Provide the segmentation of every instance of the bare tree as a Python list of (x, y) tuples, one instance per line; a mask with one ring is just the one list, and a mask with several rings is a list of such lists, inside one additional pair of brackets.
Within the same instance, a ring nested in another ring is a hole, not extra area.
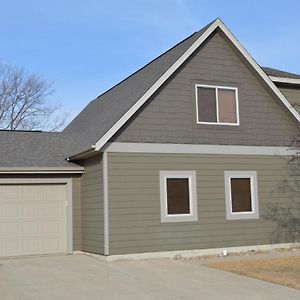
[(65, 124), (67, 114), (59, 114), (60, 105), (57, 103), (52, 105), (49, 101), (49, 97), (53, 92), (51, 83), (34, 74), (29, 74), (23, 69), (6, 64), (0, 64), (0, 128), (11, 130), (40, 130), (55, 131), (61, 129)]

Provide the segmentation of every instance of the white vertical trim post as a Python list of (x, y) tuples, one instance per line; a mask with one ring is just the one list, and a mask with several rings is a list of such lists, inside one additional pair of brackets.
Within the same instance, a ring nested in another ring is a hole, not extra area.
[(108, 168), (107, 157), (107, 153), (105, 150), (103, 153), (103, 199), (104, 219), (104, 255), (108, 256), (109, 254), (109, 222), (108, 203)]
[(67, 218), (66, 223), (67, 221), (67, 252), (68, 254), (72, 254), (73, 252), (73, 203), (72, 182), (72, 178), (68, 178), (66, 179), (67, 199), (67, 205), (66, 210)]

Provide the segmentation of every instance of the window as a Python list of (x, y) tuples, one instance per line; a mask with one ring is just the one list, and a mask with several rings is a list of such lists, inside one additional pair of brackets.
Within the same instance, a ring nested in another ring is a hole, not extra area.
[(238, 100), (238, 92), (237, 88), (227, 87), (210, 86), (204, 85), (196, 85), (196, 99), (197, 121), (198, 124), (208, 124), (231, 125), (239, 125)]
[(231, 220), (238, 219), (255, 219), (259, 218), (258, 204), (257, 187), (257, 178), (256, 171), (225, 171), (225, 182), (226, 204), (226, 211), (227, 219)]
[(197, 221), (197, 206), (196, 183), (196, 171), (160, 171), (160, 187), (161, 209), (161, 222), (182, 222)]

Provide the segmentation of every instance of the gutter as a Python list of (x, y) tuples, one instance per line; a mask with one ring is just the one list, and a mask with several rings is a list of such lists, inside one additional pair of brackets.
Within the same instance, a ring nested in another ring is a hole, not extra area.
[(291, 84), (300, 85), (300, 79), (293, 78), (281, 77), (273, 76), (269, 76), (269, 77), (273, 82), (280, 83)]
[(0, 174), (82, 174), (84, 170), (84, 168), (80, 166), (75, 166), (73, 167), (0, 167)]
[(94, 148), (96, 147), (93, 144), (90, 149), (82, 151), (82, 152), (75, 154), (71, 155), (65, 159), (69, 162), (84, 159), (95, 155), (100, 152)]

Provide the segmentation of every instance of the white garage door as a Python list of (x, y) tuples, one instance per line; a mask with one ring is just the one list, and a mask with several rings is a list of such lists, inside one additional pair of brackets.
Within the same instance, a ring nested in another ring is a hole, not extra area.
[(10, 256), (59, 253), (66, 252), (66, 185), (52, 184), (20, 184), (16, 185), (0, 185), (0, 256)]

